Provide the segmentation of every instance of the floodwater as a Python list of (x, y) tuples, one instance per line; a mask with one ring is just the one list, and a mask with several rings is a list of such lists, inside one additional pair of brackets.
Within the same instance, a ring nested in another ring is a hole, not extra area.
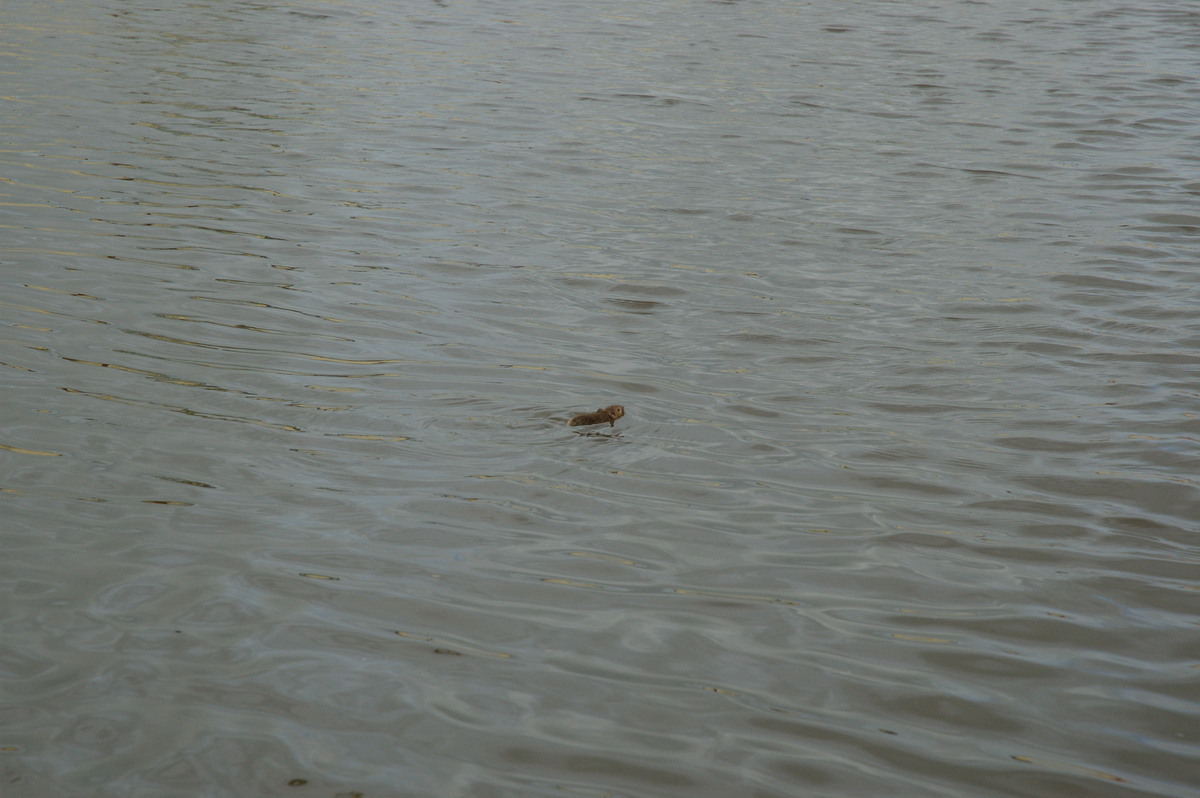
[[(751, 798), (1191, 798), (1200, 788), (1200, 578), (1200, 13), (1192, 0), (771, 1), (120, 2), (11, 0), (0, 6), (0, 314), (0, 582), (0, 792), (7, 798), (233, 796)], [(627, 413), (613, 428), (567, 428), (568, 416), (618, 402)]]

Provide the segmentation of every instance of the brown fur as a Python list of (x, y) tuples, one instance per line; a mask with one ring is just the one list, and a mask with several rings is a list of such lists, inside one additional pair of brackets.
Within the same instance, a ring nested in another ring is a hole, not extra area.
[(612, 405), (607, 407), (601, 408), (592, 413), (585, 413), (572, 417), (568, 422), (568, 426), (582, 426), (598, 424), (608, 422), (611, 426), (615, 426), (615, 421), (624, 416), (624, 408), (620, 405)]

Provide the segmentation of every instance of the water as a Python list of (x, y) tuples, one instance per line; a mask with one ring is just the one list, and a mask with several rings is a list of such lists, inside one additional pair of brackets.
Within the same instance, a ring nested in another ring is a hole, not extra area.
[[(1184, 0), (1135, 7), (1110, 1), (512, 3), (17, 3), (0, 7), (5, 117), (0, 197), (4, 385), (0, 771), (5, 797), (126, 796), (829, 796), (1194, 796), (1197, 785), (1196, 627), (1200, 326), (1197, 321), (1199, 14)], [(598, 433), (565, 427), (568, 416), (619, 401), (628, 416)]]

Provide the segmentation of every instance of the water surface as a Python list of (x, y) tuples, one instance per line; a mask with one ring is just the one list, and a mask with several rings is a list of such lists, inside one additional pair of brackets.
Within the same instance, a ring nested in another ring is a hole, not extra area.
[[(1200, 359), (1198, 14), (1183, 0), (1136, 7), (1116, 2), (562, 2), (40, 3), (18, 0), (0, 8), (5, 143), (0, 153), (2, 565), (0, 771), (6, 796), (463, 796), (1104, 798), (1195, 795), (1200, 737), (1195, 696)], [(569, 429), (568, 416), (619, 401), (628, 413), (613, 429)]]

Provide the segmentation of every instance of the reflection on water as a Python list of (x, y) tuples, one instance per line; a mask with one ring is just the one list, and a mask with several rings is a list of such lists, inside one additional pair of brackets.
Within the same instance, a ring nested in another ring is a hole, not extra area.
[[(663, 3), (604, 7), (527, 2), (505, 4), (212, 5), (4, 5), (6, 135), (0, 189), (3, 338), (4, 655), (2, 774), (11, 795), (715, 796), (1187, 796), (1195, 789), (1194, 616), (1200, 327), (1196, 326), (1195, 15), (1180, 1), (1135, 9), (1117, 4)], [(578, 436), (567, 418), (615, 402), (628, 411), (615, 428)]]

